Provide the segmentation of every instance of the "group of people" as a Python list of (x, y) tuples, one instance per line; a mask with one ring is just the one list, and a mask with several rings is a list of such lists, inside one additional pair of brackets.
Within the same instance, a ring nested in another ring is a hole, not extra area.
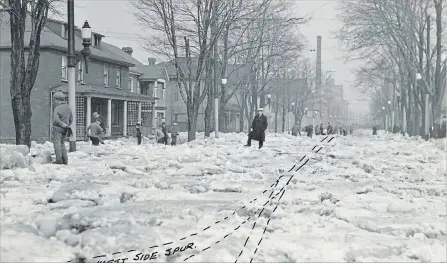
[[(326, 130), (324, 128), (323, 123), (320, 123), (320, 125), (315, 127), (315, 129), (314, 129), (312, 124), (305, 126), (304, 130), (307, 134), (308, 137), (312, 137), (314, 131), (315, 131), (315, 135), (328, 135), (337, 134), (347, 136), (349, 132), (351, 136), (353, 132), (353, 128), (350, 126), (351, 127), (339, 126), (333, 127), (329, 121)], [(293, 128), (292, 131), (292, 135), (294, 131), (294, 129)], [(296, 136), (296, 131), (294, 135)], [(298, 126), (298, 130), (299, 132), (299, 128)]]
[[(171, 140), (171, 145), (174, 146), (177, 144), (177, 139), (179, 135), (178, 128), (178, 124), (174, 123), (171, 129), (171, 136), (170, 138), (169, 136), (167, 127), (165, 122), (162, 122), (161, 126), (158, 128), (154, 129), (154, 133), (156, 141), (159, 144), (163, 144), (168, 145), (168, 143), (169, 137)], [(142, 140), (138, 141), (141, 142), (141, 141)], [(140, 136), (141, 138), (141, 133)]]

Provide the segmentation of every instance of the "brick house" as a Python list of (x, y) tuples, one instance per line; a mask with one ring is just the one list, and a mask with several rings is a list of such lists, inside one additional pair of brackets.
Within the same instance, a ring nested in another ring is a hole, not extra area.
[[(128, 48), (121, 49), (102, 41), (105, 36), (98, 33), (92, 33), (91, 57), (89, 63), (89, 73), (85, 75), (83, 62), (79, 63), (76, 72), (76, 101), (77, 123), (77, 136), (79, 141), (84, 138), (86, 126), (90, 123), (92, 113), (97, 112), (104, 117), (108, 136), (123, 136), (132, 135), (135, 131), (135, 124), (140, 117), (143, 122), (143, 132), (148, 133), (155, 124), (156, 101), (158, 97), (154, 96), (155, 88), (161, 89), (163, 94), (165, 89), (163, 77), (157, 79), (145, 78), (144, 65), (131, 57), (132, 49)], [(51, 139), (52, 121), (52, 94), (57, 91), (61, 91), (67, 94), (68, 87), (67, 74), (67, 26), (65, 22), (49, 19), (41, 35), (41, 42), (40, 65), (34, 87), (31, 94), (32, 118), (32, 140), (43, 141)], [(5, 13), (0, 13), (0, 19), (2, 23), (0, 35), (0, 98), (1, 102), (0, 121), (0, 141), (5, 142), (15, 141), (15, 134), (10, 93), (10, 28), (4, 23), (9, 20), (9, 15)], [(82, 50), (82, 42), (80, 29), (76, 29), (75, 36), (76, 50)], [(30, 30), (26, 30), (25, 41), (29, 38)], [(31, 26), (27, 20), (27, 27)]]

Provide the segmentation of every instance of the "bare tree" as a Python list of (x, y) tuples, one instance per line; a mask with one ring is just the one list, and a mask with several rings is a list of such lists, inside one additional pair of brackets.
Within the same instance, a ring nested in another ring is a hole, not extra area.
[[(338, 36), (347, 46), (348, 51), (352, 55), (351, 59), (361, 59), (368, 58), (368, 64), (373, 63), (372, 67), (366, 65), (359, 70), (360, 79), (366, 83), (366, 76), (374, 76), (376, 81), (375, 88), (384, 89), (388, 84), (384, 86), (380, 83), (384, 80), (393, 86), (392, 105), (401, 105), (402, 124), (405, 128), (407, 120), (410, 135), (416, 134), (420, 123), (424, 123), (426, 117), (422, 114), (427, 106), (423, 99), (427, 93), (437, 105), (438, 97), (443, 94), (443, 88), (435, 82), (440, 78), (433, 75), (433, 54), (439, 57), (441, 53), (440, 38), (436, 41), (435, 48), (431, 44), (429, 32), (430, 20), (430, 14), (442, 8), (440, 1), (434, 0), (402, 0), (390, 1), (366, 0), (353, 5), (345, 1), (341, 3), (340, 17), (344, 25)], [(437, 34), (442, 35), (442, 20), (446, 21), (446, 17), (439, 14), (436, 18), (438, 25)], [(416, 73), (421, 74), (422, 79), (416, 83)]]
[[(16, 137), (16, 144), (31, 146), (31, 121), (32, 113), (30, 97), (32, 89), (34, 85), (39, 67), (41, 33), (44, 27), (49, 13), (52, 9), (53, 1), (47, 0), (9, 0), (6, 2), (0, 1), (0, 8), (9, 13), (10, 19), (11, 49), (11, 73), (10, 90)], [(24, 33), (30, 30), (30, 34)]]
[[(152, 38), (152, 41), (159, 40), (158, 52), (170, 58), (174, 66), (176, 73), (176, 81), (182, 98), (186, 105), (188, 120), (188, 141), (195, 140), (196, 134), (196, 127), (199, 108), (207, 94), (209, 87), (204, 86), (203, 77), (212, 54), (212, 48), (222, 30), (222, 26), (216, 29), (216, 34), (210, 35), (210, 31), (213, 20), (213, 10), (218, 1), (214, 0), (190, 0), (181, 2), (170, 0), (138, 0), (132, 4), (138, 9), (135, 14), (143, 26), (147, 27), (158, 32), (158, 36)], [(181, 56), (181, 51), (180, 38), (184, 38), (184, 52), (185, 56)], [(225, 4), (219, 6), (224, 9)]]

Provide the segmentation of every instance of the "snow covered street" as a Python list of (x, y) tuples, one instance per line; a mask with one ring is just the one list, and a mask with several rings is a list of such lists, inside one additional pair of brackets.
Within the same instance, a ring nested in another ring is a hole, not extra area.
[[(389, 134), (372, 137), (369, 131), (355, 131), (354, 136), (316, 137), (294, 137), (282, 134), (268, 134), (263, 150), (257, 150), (257, 142), (250, 148), (245, 148), (246, 134), (222, 134), (220, 139), (204, 139), (200, 133), (196, 142), (174, 146), (154, 145), (143, 141), (143, 145), (137, 147), (135, 139), (120, 139), (95, 147), (83, 142), (78, 143), (78, 152), (69, 153), (69, 165), (39, 164), (36, 159), (30, 167), (0, 171), (1, 189), (1, 262), (75, 262), (84, 259), (88, 262), (106, 261), (127, 262), (212, 262), (349, 262), (405, 262), (410, 261), (425, 262), (446, 261), (447, 234), (446, 229), (446, 163), (445, 140), (426, 141)], [(52, 143), (33, 146), (30, 155), (52, 150)]]

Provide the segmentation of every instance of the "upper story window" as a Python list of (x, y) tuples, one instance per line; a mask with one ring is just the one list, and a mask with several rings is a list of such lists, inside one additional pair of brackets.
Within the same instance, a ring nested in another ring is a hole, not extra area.
[(67, 65), (68, 60), (66, 56), (64, 56), (66, 55), (62, 56), (61, 73), (61, 79), (63, 80), (67, 80), (68, 76), (68, 72)]
[(104, 86), (109, 87), (109, 68), (107, 64), (104, 64)]
[(119, 66), (117, 67), (116, 76), (116, 86), (117, 88), (121, 88), (121, 67)]
[(133, 91), (133, 79), (130, 75), (128, 78), (128, 88), (132, 93)]
[(77, 81), (80, 83), (84, 83), (84, 73), (83, 68), (84, 64), (82, 60), (78, 63), (77, 67), (78, 75)]

